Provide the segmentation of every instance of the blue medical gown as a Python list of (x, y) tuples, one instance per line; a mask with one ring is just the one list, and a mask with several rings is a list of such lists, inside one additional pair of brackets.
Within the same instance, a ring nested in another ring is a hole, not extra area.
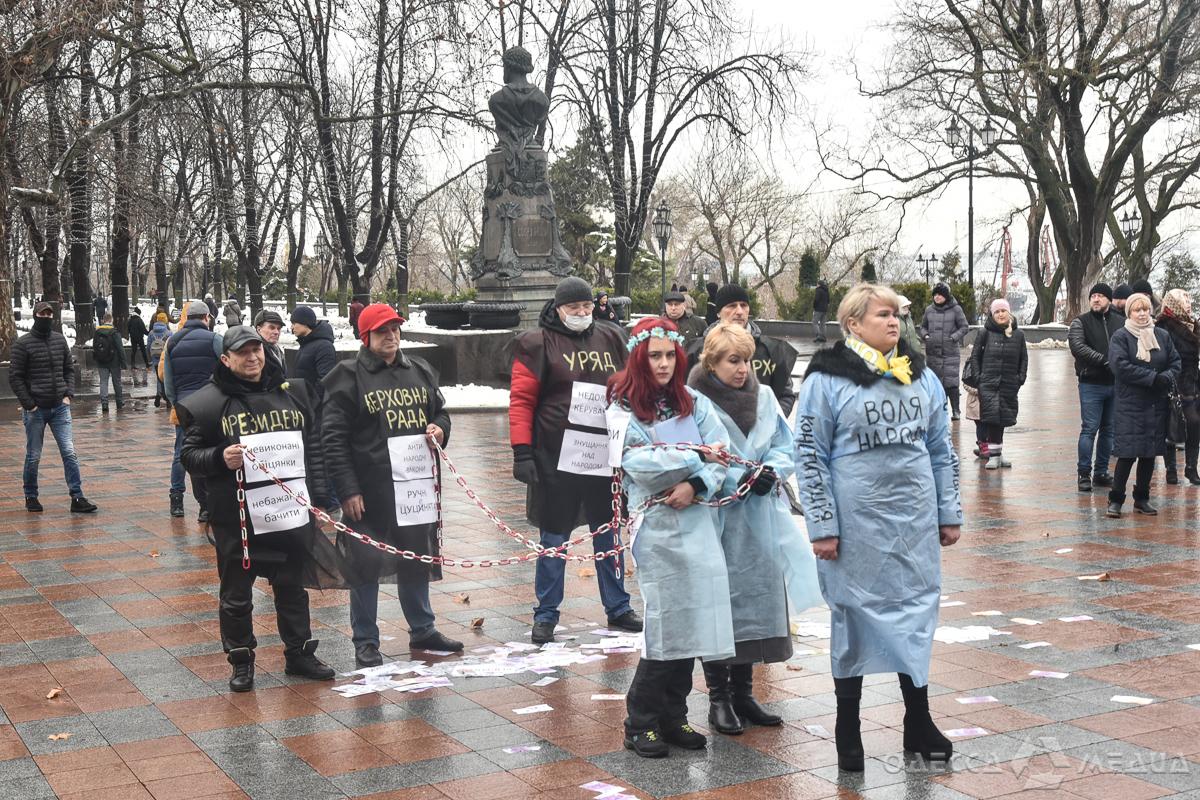
[(810, 540), (840, 536), (838, 559), (817, 562), (821, 588), (832, 613), (831, 648), (832, 673), (838, 678), (885, 672), (909, 673), (917, 687), (927, 684), (934, 631), (937, 625), (941, 583), (940, 525), (962, 524), (957, 457), (951, 445), (945, 391), (932, 371), (927, 369), (908, 387), (888, 377), (863, 387), (844, 377), (823, 373), (809, 374), (800, 389), (795, 426), (795, 458), (798, 484)]
[[(735, 652), (728, 577), (719, 535), (718, 509), (694, 504), (680, 511), (659, 503), (646, 510), (632, 545), (644, 607), (645, 659), (668, 660), (696, 657), (729, 659)], [(668, 491), (678, 483), (697, 477), (705, 484), (704, 499), (715, 498), (725, 479), (726, 467), (704, 461), (696, 451), (638, 446), (656, 441), (652, 426), (632, 418), (625, 433), (621, 463), (631, 512), (649, 497)], [(693, 416), (704, 444), (728, 443), (727, 435), (709, 399), (689, 390), (695, 402)]]
[[(735, 640), (740, 642), (790, 636), (788, 606), (795, 612), (823, 604), (811, 544), (798, 527), (781, 492), (773, 492), (762, 497), (749, 492), (742, 500), (720, 509), (721, 539), (729, 578)], [(769, 465), (783, 482), (795, 471), (791, 430), (770, 387), (759, 386), (755, 424), (747, 436), (718, 405), (714, 409), (725, 427), (732, 453), (744, 459)], [(722, 495), (732, 495), (751, 469), (735, 463), (728, 468)]]

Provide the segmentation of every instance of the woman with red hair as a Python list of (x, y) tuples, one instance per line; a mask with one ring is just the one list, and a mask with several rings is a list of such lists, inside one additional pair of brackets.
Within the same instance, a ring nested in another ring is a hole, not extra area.
[[(714, 497), (724, 484), (728, 436), (710, 401), (686, 386), (686, 359), (682, 336), (670, 320), (650, 317), (633, 328), (628, 345), (630, 355), (626, 367), (608, 381), (608, 422), (611, 439), (620, 446), (619, 465), (624, 472), (630, 507), (636, 509), (653, 497), (654, 503), (631, 523), (633, 553), (645, 609), (645, 647), (627, 696), (624, 746), (643, 757), (656, 758), (668, 755), (668, 743), (689, 749), (704, 749), (707, 739), (688, 725), (686, 704), (696, 658), (730, 658), (735, 651), (728, 579), (719, 533), (717, 509), (693, 502)], [(705, 445), (705, 450), (674, 445)]]

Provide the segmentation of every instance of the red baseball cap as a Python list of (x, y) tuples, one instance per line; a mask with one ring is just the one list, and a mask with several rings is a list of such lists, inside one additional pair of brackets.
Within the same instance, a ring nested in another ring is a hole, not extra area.
[(364, 345), (369, 345), (369, 333), (380, 328), (389, 323), (396, 322), (403, 324), (406, 320), (390, 305), (383, 303), (372, 303), (364, 308), (360, 314), (357, 321), (360, 337)]

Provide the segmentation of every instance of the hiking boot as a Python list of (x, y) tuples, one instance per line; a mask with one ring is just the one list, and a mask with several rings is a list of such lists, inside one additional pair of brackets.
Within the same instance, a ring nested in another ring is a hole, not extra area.
[(25, 507), (28, 512), (39, 513), (44, 511), (43, 507), (37, 497), (27, 497), (25, 500)]
[(1090, 493), (1092, 490), (1092, 482), (1091, 477), (1087, 474), (1079, 474), (1077, 486), (1079, 492), (1084, 493)]
[(285, 652), (285, 674), (323, 681), (335, 678), (335, 671), (316, 657), (314, 654), (319, 640), (311, 639), (304, 643), (299, 653), (290, 655)]
[(184, 506), (183, 495), (180, 493), (170, 493), (170, 516), (178, 518), (184, 516)]
[(610, 629), (617, 629), (630, 632), (642, 632), (644, 627), (642, 620), (635, 611), (631, 610), (615, 618), (608, 618), (607, 624)]
[(641, 733), (631, 735), (627, 733), (624, 739), (624, 745), (625, 749), (631, 750), (640, 757), (647, 758), (662, 758), (667, 756), (669, 752), (669, 747), (656, 730), (652, 730)]
[(707, 738), (693, 729), (689, 724), (685, 723), (679, 726), (663, 728), (662, 739), (668, 743), (688, 750), (703, 750), (707, 744)]
[(96, 511), (98, 507), (82, 496), (72, 497), (70, 509), (71, 513), (92, 513)]
[(552, 622), (541, 622), (535, 621), (532, 627), (531, 640), (534, 644), (544, 644), (554, 641), (554, 633), (556, 624)]
[(254, 686), (254, 651), (248, 648), (237, 648), (229, 651), (227, 659), (233, 668), (229, 684), (231, 691), (236, 692), (247, 692), (252, 690)]
[(107, 402), (103, 402), (101, 405), (101, 410), (102, 414), (109, 414), (109, 406)]
[(455, 652), (460, 652), (465, 648), (462, 642), (450, 639), (436, 630), (421, 640), (410, 640), (410, 650), (416, 649), (430, 651)]

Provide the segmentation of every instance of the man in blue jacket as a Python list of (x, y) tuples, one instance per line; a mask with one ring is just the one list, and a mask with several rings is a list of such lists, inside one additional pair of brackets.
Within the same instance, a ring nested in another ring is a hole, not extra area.
[[(187, 316), (182, 327), (167, 341), (163, 372), (166, 396), (173, 408), (178, 401), (186, 398), (209, 382), (222, 352), (222, 337), (209, 330), (210, 313), (207, 304), (199, 300), (190, 302), (186, 308)], [(176, 425), (170, 489), (170, 512), (172, 517), (183, 517), (184, 467), (180, 459), (184, 436), (184, 431), (172, 409), (172, 420)], [(192, 474), (192, 490), (199, 507), (198, 522), (208, 523), (207, 492), (203, 477)]]

